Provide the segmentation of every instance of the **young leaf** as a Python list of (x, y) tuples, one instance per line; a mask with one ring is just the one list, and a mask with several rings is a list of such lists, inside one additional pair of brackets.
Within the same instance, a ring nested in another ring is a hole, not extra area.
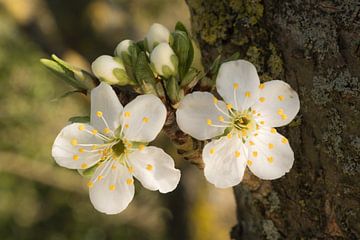
[(90, 121), (90, 117), (88, 116), (75, 116), (68, 119), (68, 121), (72, 123), (89, 123)]

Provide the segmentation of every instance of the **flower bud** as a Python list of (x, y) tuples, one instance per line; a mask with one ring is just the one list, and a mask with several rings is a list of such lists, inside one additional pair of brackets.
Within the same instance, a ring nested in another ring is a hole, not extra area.
[(121, 41), (117, 46), (115, 50), (115, 55), (121, 57), (121, 55), (124, 51), (125, 52), (129, 53), (129, 48), (133, 43), (133, 41), (128, 39)]
[(153, 68), (156, 72), (157, 73), (162, 76), (168, 78), (177, 74), (178, 62), (178, 60), (174, 52), (168, 43), (159, 43), (154, 49), (151, 53), (150, 57), (150, 61)]
[(126, 71), (121, 59), (117, 57), (114, 57), (106, 55), (101, 55), (103, 56), (98, 57), (91, 65), (93, 73), (102, 81), (103, 81), (111, 85), (113, 84), (124, 85), (130, 84), (130, 81), (126, 73)]
[(164, 26), (160, 24), (156, 23), (154, 23), (150, 28), (146, 36), (145, 40), (147, 47), (150, 52), (160, 43), (166, 42), (164, 43), (169, 43), (170, 41), (171, 36), (169, 30)]

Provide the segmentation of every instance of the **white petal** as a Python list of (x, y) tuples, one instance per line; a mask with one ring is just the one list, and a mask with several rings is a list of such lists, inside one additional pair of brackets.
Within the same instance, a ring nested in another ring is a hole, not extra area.
[[(120, 120), (121, 114), (123, 107), (114, 91), (111, 86), (103, 82), (97, 87), (91, 91), (91, 125), (95, 127), (99, 132), (103, 132), (105, 128), (110, 128), (110, 130), (114, 130), (120, 126)], [(102, 117), (99, 117), (98, 113), (101, 113)]]
[[(57, 164), (61, 165), (60, 166), (72, 169), (85, 169), (91, 167), (99, 161), (101, 157), (97, 151), (93, 152), (89, 152), (92, 144), (96, 145), (104, 143), (103, 141), (91, 133), (87, 132), (88, 129), (90, 131), (94, 129), (88, 124), (73, 123), (63, 128), (56, 138), (53, 145), (52, 150), (52, 154)], [(81, 146), (81, 144), (86, 144), (86, 146)]]
[(133, 177), (129, 172), (127, 168), (122, 165), (117, 161), (108, 161), (97, 168), (91, 181), (88, 183), (90, 199), (94, 207), (99, 211), (108, 214), (115, 214), (119, 213), (125, 209), (129, 204), (132, 200), (134, 195), (134, 190)]
[(155, 139), (161, 130), (165, 122), (166, 116), (167, 115), (165, 106), (157, 96), (149, 94), (138, 96), (132, 101), (124, 107), (122, 118), (124, 129), (123, 129), (125, 138), (130, 141), (146, 142), (150, 142)]
[(249, 62), (244, 60), (237, 60), (235, 61), (230, 61), (222, 64), (219, 70), (216, 81), (216, 87), (218, 92), (223, 98), (226, 102), (231, 104), (236, 109), (240, 111), (245, 110), (252, 106), (255, 102), (258, 97), (258, 87), (260, 82), (255, 66)]
[(235, 134), (231, 137), (226, 136), (217, 140), (213, 140), (213, 141), (205, 145), (204, 149), (202, 154), (205, 165), (204, 172), (206, 179), (217, 187), (222, 188), (231, 187), (236, 185), (240, 183), (243, 177), (246, 166), (247, 152), (245, 146), (239, 138)]
[[(219, 117), (226, 121), (228, 120), (226, 104), (224, 102), (216, 100), (212, 94), (207, 92), (194, 92), (187, 95), (181, 100), (179, 107), (176, 112), (176, 117), (177, 123), (180, 129), (184, 132), (199, 140), (209, 139), (222, 134), (227, 126), (224, 122), (219, 121)], [(217, 127), (213, 125), (222, 126), (224, 127)]]
[(293, 164), (294, 160), (294, 154), (286, 138), (276, 132), (275, 130), (268, 127), (262, 127), (257, 131), (258, 135), (254, 135), (248, 143), (248, 150), (249, 148), (248, 157), (249, 160), (248, 165), (251, 171), (258, 177), (262, 179), (269, 180), (276, 179), (281, 177), (290, 170)]
[(178, 184), (180, 179), (180, 171), (175, 168), (174, 161), (172, 158), (161, 149), (156, 147), (145, 147), (144, 149), (136, 151), (130, 154), (128, 159), (130, 164), (133, 168), (133, 174), (142, 184), (146, 188), (153, 191), (158, 190), (162, 193), (166, 193), (174, 190)]
[(300, 107), (300, 103), (298, 95), (288, 84), (282, 81), (278, 80), (274, 80), (272, 81), (266, 82), (261, 86), (260, 90), (259, 97), (256, 104), (252, 107), (256, 112), (262, 114), (257, 119), (257, 121), (264, 121), (264, 125), (274, 127), (278, 127), (283, 126), (291, 122), (294, 118), (298, 112)]

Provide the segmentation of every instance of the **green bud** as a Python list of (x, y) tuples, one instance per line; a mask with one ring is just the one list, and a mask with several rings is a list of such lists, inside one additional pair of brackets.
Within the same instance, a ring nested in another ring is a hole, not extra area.
[(91, 65), (93, 73), (102, 81), (103, 81), (111, 85), (115, 84), (123, 86), (125, 85), (132, 84), (126, 73), (126, 71), (123, 63), (121, 59), (117, 57), (107, 56), (109, 55), (103, 55), (99, 57), (98, 57)]
[(165, 42), (165, 43), (169, 43), (170, 41), (170, 33), (168, 29), (164, 26), (160, 24), (156, 23), (155, 23), (150, 27), (145, 39), (147, 49), (150, 53), (158, 44)]
[(120, 42), (117, 46), (115, 50), (115, 55), (119, 57), (123, 56), (122, 55), (122, 53), (125, 53), (130, 54), (129, 49), (129, 47), (133, 45), (135, 43), (131, 40), (127, 40), (129, 39), (125, 40), (124, 40)]
[(168, 78), (172, 76), (176, 76), (177, 72), (178, 65), (178, 61), (177, 57), (172, 49), (169, 44), (165, 43), (160, 43), (159, 45), (155, 47), (150, 56), (150, 61), (156, 73), (166, 78)]

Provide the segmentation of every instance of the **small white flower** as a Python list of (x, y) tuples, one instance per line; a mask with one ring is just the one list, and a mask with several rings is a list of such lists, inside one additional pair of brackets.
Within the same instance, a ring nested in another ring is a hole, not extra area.
[(150, 57), (150, 61), (155, 71), (160, 75), (168, 78), (168, 77), (176, 75), (178, 66), (178, 60), (174, 52), (168, 43), (159, 43), (154, 49), (151, 53)]
[(166, 117), (166, 109), (160, 99), (153, 95), (140, 95), (123, 108), (112, 88), (107, 83), (102, 83), (91, 92), (91, 124), (74, 123), (64, 127), (55, 140), (52, 150), (52, 155), (57, 163), (61, 166), (72, 169), (82, 169), (97, 168), (88, 184), (91, 202), (98, 211), (108, 214), (115, 214), (124, 210), (131, 201), (134, 195), (134, 182), (133, 177), (137, 178), (145, 188), (152, 190), (158, 190), (162, 193), (166, 193), (175, 189), (180, 179), (180, 171), (175, 169), (173, 159), (162, 150), (156, 147), (146, 146), (148, 142), (153, 141), (163, 127)]
[(195, 92), (186, 96), (181, 102), (176, 114), (178, 124), (181, 130), (199, 140), (210, 139), (222, 135), (219, 139), (213, 140), (204, 147), (202, 156), (205, 164), (204, 174), (208, 181), (221, 188), (234, 186), (240, 183), (247, 165), (254, 174), (260, 178), (269, 180), (281, 177), (291, 169), (294, 159), (294, 154), (286, 138), (276, 132), (275, 127), (285, 126), (295, 117), (299, 110), (300, 104), (297, 93), (284, 81), (275, 80), (260, 84), (256, 69), (251, 63), (243, 60), (226, 62), (220, 67), (216, 82), (217, 91), (223, 98), (225, 102), (217, 99), (209, 92)]
[(126, 39), (128, 40), (124, 40), (120, 42), (117, 46), (115, 50), (115, 55), (119, 56), (120, 57), (123, 52), (127, 52), (128, 54), (129, 50), (129, 47), (134, 43), (132, 42), (134, 41)]
[(146, 36), (145, 40), (149, 51), (151, 52), (157, 44), (163, 43), (168, 43), (170, 42), (170, 38), (171, 36), (169, 30), (164, 26), (158, 23), (154, 23), (150, 28)]
[(121, 59), (116, 57), (114, 57), (107, 55), (103, 55), (101, 56), (100, 56), (92, 63), (91, 68), (92, 66), (92, 71), (96, 77), (98, 77), (100, 80), (112, 85), (113, 84), (125, 85), (129, 83), (129, 80), (124, 66)]

